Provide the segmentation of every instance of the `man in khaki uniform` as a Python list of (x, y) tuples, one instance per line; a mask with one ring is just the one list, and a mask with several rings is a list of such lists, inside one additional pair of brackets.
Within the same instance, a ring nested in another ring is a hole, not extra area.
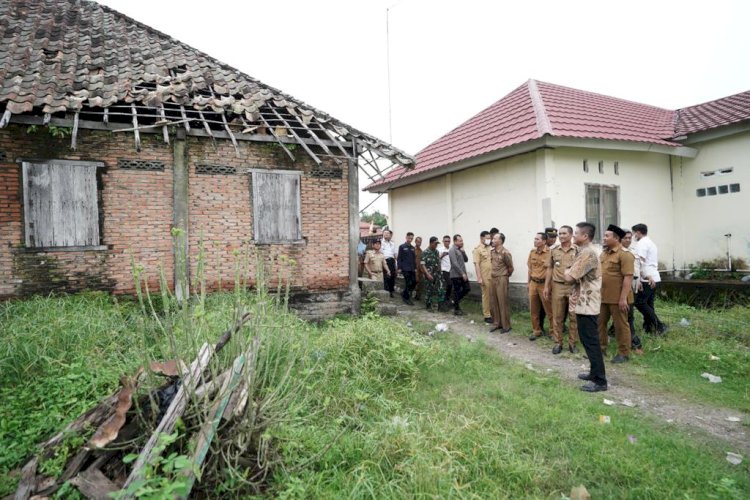
[(370, 279), (382, 281), (384, 278), (384, 273), (388, 276), (390, 276), (390, 270), (387, 265), (385, 257), (381, 250), (381, 242), (377, 239), (372, 245), (372, 250), (367, 251), (364, 260), (364, 267), (368, 274)]
[[(555, 344), (552, 353), (557, 354), (562, 353), (565, 313), (570, 307), (570, 296), (573, 290), (573, 284), (565, 281), (565, 271), (571, 268), (576, 256), (576, 248), (572, 243), (573, 229), (569, 226), (561, 226), (558, 233), (560, 244), (550, 249), (550, 266), (547, 270), (544, 296), (550, 300), (554, 320), (552, 326), (552, 333)], [(578, 353), (577, 345), (578, 340), (576, 318), (573, 313), (570, 318), (568, 346), (571, 353)]]
[(602, 273), (601, 308), (598, 321), (598, 332), (602, 352), (606, 353), (608, 345), (607, 325), (611, 316), (615, 326), (615, 334), (618, 346), (617, 355), (612, 359), (612, 363), (621, 363), (629, 360), (631, 348), (631, 334), (628, 322), (628, 311), (633, 302), (632, 281), (634, 270), (634, 256), (621, 247), (621, 240), (626, 234), (624, 230), (615, 225), (609, 225), (603, 236), (602, 242), (605, 247), (600, 257)]
[(482, 310), (484, 319), (486, 323), (492, 323), (490, 305), (491, 267), (490, 254), (491, 248), (489, 244), (489, 231), (482, 231), (480, 234), (480, 239), (479, 243), (474, 249), (472, 253), (472, 260), (474, 264), (477, 282), (480, 286), (482, 299)]
[(491, 285), (489, 289), (490, 297), (490, 304), (492, 317), (493, 327), (490, 332), (500, 329), (502, 333), (507, 333), (511, 331), (511, 315), (509, 298), (508, 294), (509, 286), (509, 278), (514, 271), (511, 253), (504, 247), (505, 237), (503, 233), (497, 233), (492, 237), (491, 266)]
[(549, 266), (549, 250), (546, 244), (546, 233), (540, 232), (535, 235), (534, 242), (534, 249), (531, 250), (527, 261), (528, 273), (528, 289), (531, 318), (533, 333), (528, 339), (534, 341), (542, 336), (542, 331), (540, 319), (540, 310), (543, 309), (552, 322), (553, 318), (549, 300), (544, 298), (544, 294), (546, 275), (547, 270)]

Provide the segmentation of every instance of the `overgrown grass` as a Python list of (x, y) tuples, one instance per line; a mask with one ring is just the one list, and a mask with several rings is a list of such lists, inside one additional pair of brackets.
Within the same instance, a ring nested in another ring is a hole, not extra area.
[[(321, 385), (324, 400), (339, 401), (323, 414), (294, 429), (284, 429), (282, 433), (289, 446), (284, 450), (290, 461), (308, 463), (303, 469), (277, 475), (272, 490), (283, 498), (438, 498), (557, 498), (583, 483), (595, 498), (744, 498), (750, 491), (747, 466), (733, 467), (725, 462), (723, 449), (699, 444), (669, 425), (642, 416), (636, 410), (603, 406), (600, 398), (584, 394), (562, 383), (555, 375), (547, 376), (504, 361), (486, 347), (446, 333), (426, 347), (414, 347), (422, 353), (412, 390), (405, 392), (403, 384), (369, 386), (367, 376), (351, 387), (334, 383)], [(337, 339), (347, 330), (351, 336), (359, 336), (364, 329), (377, 328), (382, 338), (403, 335), (402, 326), (383, 319), (374, 324), (361, 321), (331, 325)], [(344, 426), (336, 417), (341, 403), (360, 404), (355, 426), (351, 426), (331, 445)], [(599, 414), (609, 414), (612, 424), (599, 424)], [(379, 373), (378, 364), (358, 367)], [(347, 365), (347, 358), (340, 358), (335, 363)]]
[[(260, 439), (277, 462), (261, 493), (282, 498), (349, 497), (392, 498), (415, 497), (516, 498), (557, 498), (583, 483), (595, 498), (745, 498), (750, 492), (748, 463), (733, 467), (725, 461), (722, 447), (689, 437), (672, 426), (645, 417), (636, 410), (603, 406), (600, 398), (586, 395), (550, 376), (509, 363), (481, 344), (448, 334), (431, 339), (399, 322), (370, 315), (357, 319), (336, 319), (319, 326), (305, 324), (262, 302), (252, 329), (265, 332), (276, 343), (266, 364), (284, 367), (283, 352), (294, 352), (293, 374), (300, 385), (284, 400), (286, 417), (271, 424)], [(144, 316), (137, 305), (97, 294), (73, 297), (43, 298), (0, 304), (0, 336), (4, 350), (0, 396), (0, 496), (12, 492), (18, 473), (14, 471), (40, 442), (115, 388), (118, 376), (142, 364), (144, 348), (156, 357), (170, 349), (151, 316)], [(234, 295), (211, 296), (197, 313), (204, 332), (220, 332), (231, 322)], [(211, 469), (212, 491), (200, 490), (207, 496), (236, 497), (246, 490), (236, 468)], [(283, 377), (269, 369), (269, 382), (260, 389), (270, 391)], [(222, 442), (224, 452), (239, 452), (238, 443)], [(599, 414), (611, 415), (612, 424), (599, 424)], [(189, 344), (177, 331), (176, 341)], [(139, 342), (132, 332), (144, 331)]]
[[(662, 337), (644, 334), (641, 327), (642, 318), (639, 312), (635, 311), (635, 327), (644, 345), (645, 356), (632, 355), (630, 364), (622, 365), (617, 369), (630, 371), (646, 386), (685, 397), (708, 404), (721, 406), (750, 413), (750, 308), (736, 307), (725, 309), (703, 309), (657, 299), (656, 305), (657, 314), (670, 328), (666, 336)], [(529, 312), (515, 312), (513, 316), (513, 335), (521, 343), (532, 333)], [(467, 301), (462, 307), (469, 313), (468, 318), (481, 323), (481, 306), (475, 301)], [(554, 345), (551, 340), (545, 339), (533, 344), (536, 348), (549, 353)], [(723, 377), (721, 383), (714, 385), (700, 375), (705, 372)], [(611, 340), (607, 360), (615, 355), (616, 343)], [(566, 357), (574, 356), (564, 350), (561, 356)], [(574, 355), (583, 360), (583, 354)], [(545, 321), (546, 327), (549, 331), (549, 322)]]

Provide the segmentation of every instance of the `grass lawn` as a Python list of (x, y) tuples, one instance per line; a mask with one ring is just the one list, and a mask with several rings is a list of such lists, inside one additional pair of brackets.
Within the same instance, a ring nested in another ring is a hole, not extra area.
[[(306, 354), (297, 367), (304, 386), (289, 408), (290, 418), (268, 428), (264, 435), (282, 461), (265, 484), (264, 494), (283, 498), (352, 497), (383, 498), (424, 497), (495, 498), (557, 498), (583, 483), (595, 498), (747, 498), (750, 494), (750, 468), (747, 460), (735, 467), (725, 461), (722, 444), (690, 437), (677, 428), (643, 415), (636, 409), (603, 406), (600, 398), (584, 394), (551, 375), (540, 374), (503, 359), (486, 346), (447, 334), (430, 339), (390, 319), (368, 316), (357, 319), (337, 319), (316, 327), (296, 321), (293, 327), (278, 333), (304, 340)], [(11, 493), (18, 479), (16, 470), (39, 442), (115, 388), (120, 374), (131, 373), (150, 353), (157, 356), (165, 347), (152, 318), (143, 315), (137, 305), (96, 294), (73, 297), (43, 298), (0, 304), (0, 496)], [(218, 333), (228, 325), (231, 301), (218, 297), (210, 299), (200, 316)], [(738, 338), (721, 334), (712, 339), (723, 364)], [(214, 486), (214, 496), (237, 496), (230, 479)], [(722, 398), (730, 396), (713, 391), (700, 396)], [(609, 425), (598, 422), (601, 413), (611, 417)], [(269, 310), (268, 321), (283, 312)]]
[[(646, 386), (676, 394), (689, 399), (750, 413), (750, 308), (739, 307), (723, 310), (700, 309), (680, 304), (656, 300), (657, 313), (670, 327), (668, 334), (663, 338), (642, 333), (640, 312), (635, 311), (635, 325), (644, 345), (646, 355), (642, 356), (633, 355), (627, 367)], [(519, 338), (526, 338), (532, 333), (529, 312), (518, 312), (513, 314), (513, 335)], [(482, 320), (480, 304), (474, 301), (467, 301), (462, 305), (470, 318), (478, 322)], [(700, 376), (705, 372), (722, 377), (722, 383), (712, 384)], [(541, 350), (551, 350), (553, 344), (547, 341), (538, 344)], [(616, 348), (615, 342), (610, 342), (609, 357), (614, 356)]]

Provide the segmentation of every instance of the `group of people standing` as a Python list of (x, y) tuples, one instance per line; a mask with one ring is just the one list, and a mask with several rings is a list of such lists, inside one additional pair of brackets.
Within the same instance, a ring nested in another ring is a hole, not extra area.
[[(549, 319), (554, 355), (563, 352), (564, 332), (568, 332), (568, 349), (573, 353), (578, 352), (578, 343), (583, 346), (591, 366), (589, 371), (578, 376), (587, 382), (581, 390), (595, 392), (607, 389), (604, 359), (609, 343), (609, 333), (613, 328), (618, 350), (610, 362), (621, 363), (628, 361), (632, 352), (642, 353), (641, 341), (635, 333), (633, 309), (637, 308), (643, 316), (643, 331), (660, 335), (668, 328), (659, 319), (654, 309), (655, 288), (660, 281), (656, 246), (650, 238), (646, 224), (636, 224), (631, 231), (610, 224), (602, 236), (603, 251), (599, 254), (593, 244), (596, 228), (592, 223), (582, 222), (574, 227), (565, 225), (534, 234), (534, 246), (527, 259), (528, 274), (527, 279), (532, 332), (529, 340), (534, 341), (543, 336), (545, 316)], [(398, 247), (392, 241), (392, 231), (385, 230), (382, 242), (376, 240), (364, 260), (364, 266), (371, 279), (381, 279), (393, 298), (396, 273), (400, 270), (406, 282), (401, 296), (405, 304), (413, 305), (412, 294), (417, 301), (423, 296), (426, 309), (445, 311), (452, 307), (455, 315), (464, 315), (460, 303), (470, 290), (466, 265), (468, 258), (461, 235), (443, 236), (442, 246), (437, 236), (430, 237), (427, 249), (421, 249), (422, 239), (409, 232), (404, 243)], [(512, 255), (505, 246), (505, 237), (497, 228), (479, 233), (480, 241), (471, 254), (481, 292), (484, 321), (492, 325), (490, 332), (506, 333), (512, 331), (509, 295), (509, 280), (514, 270)]]

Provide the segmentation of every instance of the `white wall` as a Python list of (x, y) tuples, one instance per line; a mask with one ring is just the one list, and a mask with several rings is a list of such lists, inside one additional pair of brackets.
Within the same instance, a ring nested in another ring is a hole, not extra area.
[[(724, 235), (731, 232), (731, 252), (734, 257), (740, 257), (750, 264), (750, 132), (690, 145), (700, 151), (695, 159), (681, 158), (672, 158), (675, 187), (675, 213), (679, 214), (675, 227), (676, 264), (678, 268), (686, 268), (697, 261), (725, 258), (727, 250), (727, 239)], [(701, 197), (696, 194), (697, 189), (727, 185), (740, 183), (740, 192)], [(728, 174), (703, 177), (700, 173), (730, 168), (734, 171)]]
[[(672, 267), (674, 247), (673, 242), (673, 229), (674, 223), (669, 165), (669, 156), (658, 153), (575, 148), (559, 148), (554, 151), (554, 191), (552, 195), (552, 218), (557, 228), (564, 224), (572, 226), (585, 219), (585, 183), (619, 186), (619, 226), (628, 229), (638, 223), (645, 223), (649, 228), (649, 235), (659, 248), (659, 261), (668, 268)], [(583, 159), (588, 160), (589, 172), (583, 173)], [(620, 174), (615, 174), (613, 162), (618, 162)], [(603, 173), (599, 173), (598, 162), (603, 161)], [(598, 240), (605, 228), (597, 228)]]

